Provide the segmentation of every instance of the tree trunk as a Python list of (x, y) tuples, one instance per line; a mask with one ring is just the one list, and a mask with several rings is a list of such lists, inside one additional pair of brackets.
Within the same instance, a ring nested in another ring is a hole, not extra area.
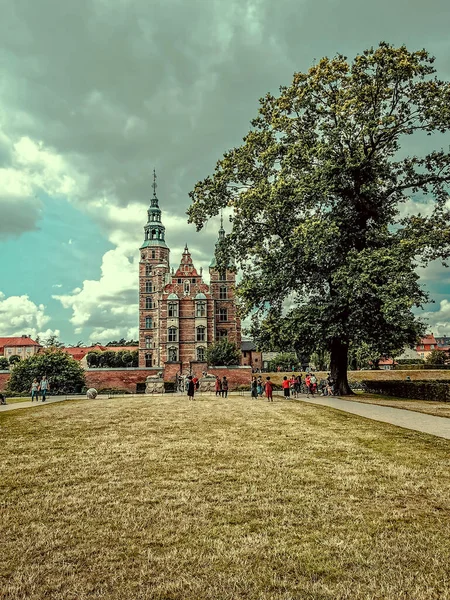
[(353, 393), (348, 383), (347, 373), (348, 363), (348, 344), (342, 341), (338, 338), (332, 339), (331, 349), (330, 372), (335, 383), (334, 387), (337, 395), (352, 395)]

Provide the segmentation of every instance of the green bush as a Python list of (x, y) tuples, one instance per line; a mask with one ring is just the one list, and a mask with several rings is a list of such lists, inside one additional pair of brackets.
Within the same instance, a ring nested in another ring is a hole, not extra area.
[(0, 370), (8, 370), (9, 368), (9, 363), (7, 358), (3, 356), (0, 356)]
[(56, 348), (49, 348), (21, 361), (15, 366), (7, 383), (7, 393), (14, 392), (29, 392), (34, 378), (40, 379), (46, 374), (50, 385), (50, 395), (54, 395), (75, 392), (85, 384), (85, 376), (84, 371), (80, 364), (64, 351)]
[(363, 383), (369, 392), (402, 398), (416, 399), (432, 401), (446, 402), (450, 402), (450, 380), (441, 380), (437, 381), (421, 380), (410, 381), (386, 380), (375, 381), (369, 380), (364, 380)]

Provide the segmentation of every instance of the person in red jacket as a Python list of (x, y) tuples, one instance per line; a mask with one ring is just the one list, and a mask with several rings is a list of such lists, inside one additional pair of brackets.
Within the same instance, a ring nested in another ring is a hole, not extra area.
[(273, 402), (273, 386), (271, 380), (270, 382), (270, 377), (266, 377), (265, 390), (266, 396), (269, 402)]
[(288, 380), (287, 376), (284, 376), (282, 383), (282, 387), (284, 392), (284, 397), (287, 398), (290, 396), (290, 383)]

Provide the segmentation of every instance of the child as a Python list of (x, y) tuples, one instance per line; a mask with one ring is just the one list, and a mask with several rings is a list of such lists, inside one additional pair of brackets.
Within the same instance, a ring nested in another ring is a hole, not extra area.
[(311, 389), (311, 377), (309, 373), (308, 373), (305, 378), (305, 384), (307, 392), (307, 398), (309, 398), (309, 396)]
[(287, 376), (284, 376), (282, 383), (282, 387), (284, 392), (284, 396), (285, 398), (289, 398), (290, 394), (290, 383), (287, 378)]
[(273, 402), (273, 386), (271, 380), (270, 382), (270, 377), (266, 377), (265, 390), (266, 396), (268, 400), (268, 402)]

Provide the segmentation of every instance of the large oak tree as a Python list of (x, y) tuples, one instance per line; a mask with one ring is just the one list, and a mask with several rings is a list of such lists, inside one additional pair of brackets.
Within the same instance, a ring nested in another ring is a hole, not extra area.
[[(219, 264), (225, 265), (232, 257), (244, 274), (238, 288), (243, 314), (253, 314), (254, 329), (262, 345), (293, 348), (299, 351), (328, 350), (331, 355), (331, 370), (341, 394), (351, 393), (347, 380), (348, 350), (363, 342), (383, 355), (415, 342), (424, 327), (411, 311), (429, 300), (418, 280), (415, 268), (434, 259), (446, 260), (450, 249), (448, 186), (450, 179), (450, 155), (435, 144), (435, 150), (421, 156), (407, 155), (408, 148), (416, 147), (415, 138), (447, 133), (450, 123), (450, 84), (435, 77), (434, 60), (425, 50), (413, 52), (381, 43), (378, 48), (367, 50), (350, 62), (343, 56), (324, 58), (305, 73), (296, 73), (290, 87), (281, 87), (278, 98), (268, 93), (260, 102), (260, 111), (242, 145), (227, 152), (217, 164), (214, 174), (195, 185), (188, 214), (198, 230), (224, 207), (232, 208), (232, 229), (218, 249)], [(428, 199), (426, 215), (410, 210), (412, 199)]]

